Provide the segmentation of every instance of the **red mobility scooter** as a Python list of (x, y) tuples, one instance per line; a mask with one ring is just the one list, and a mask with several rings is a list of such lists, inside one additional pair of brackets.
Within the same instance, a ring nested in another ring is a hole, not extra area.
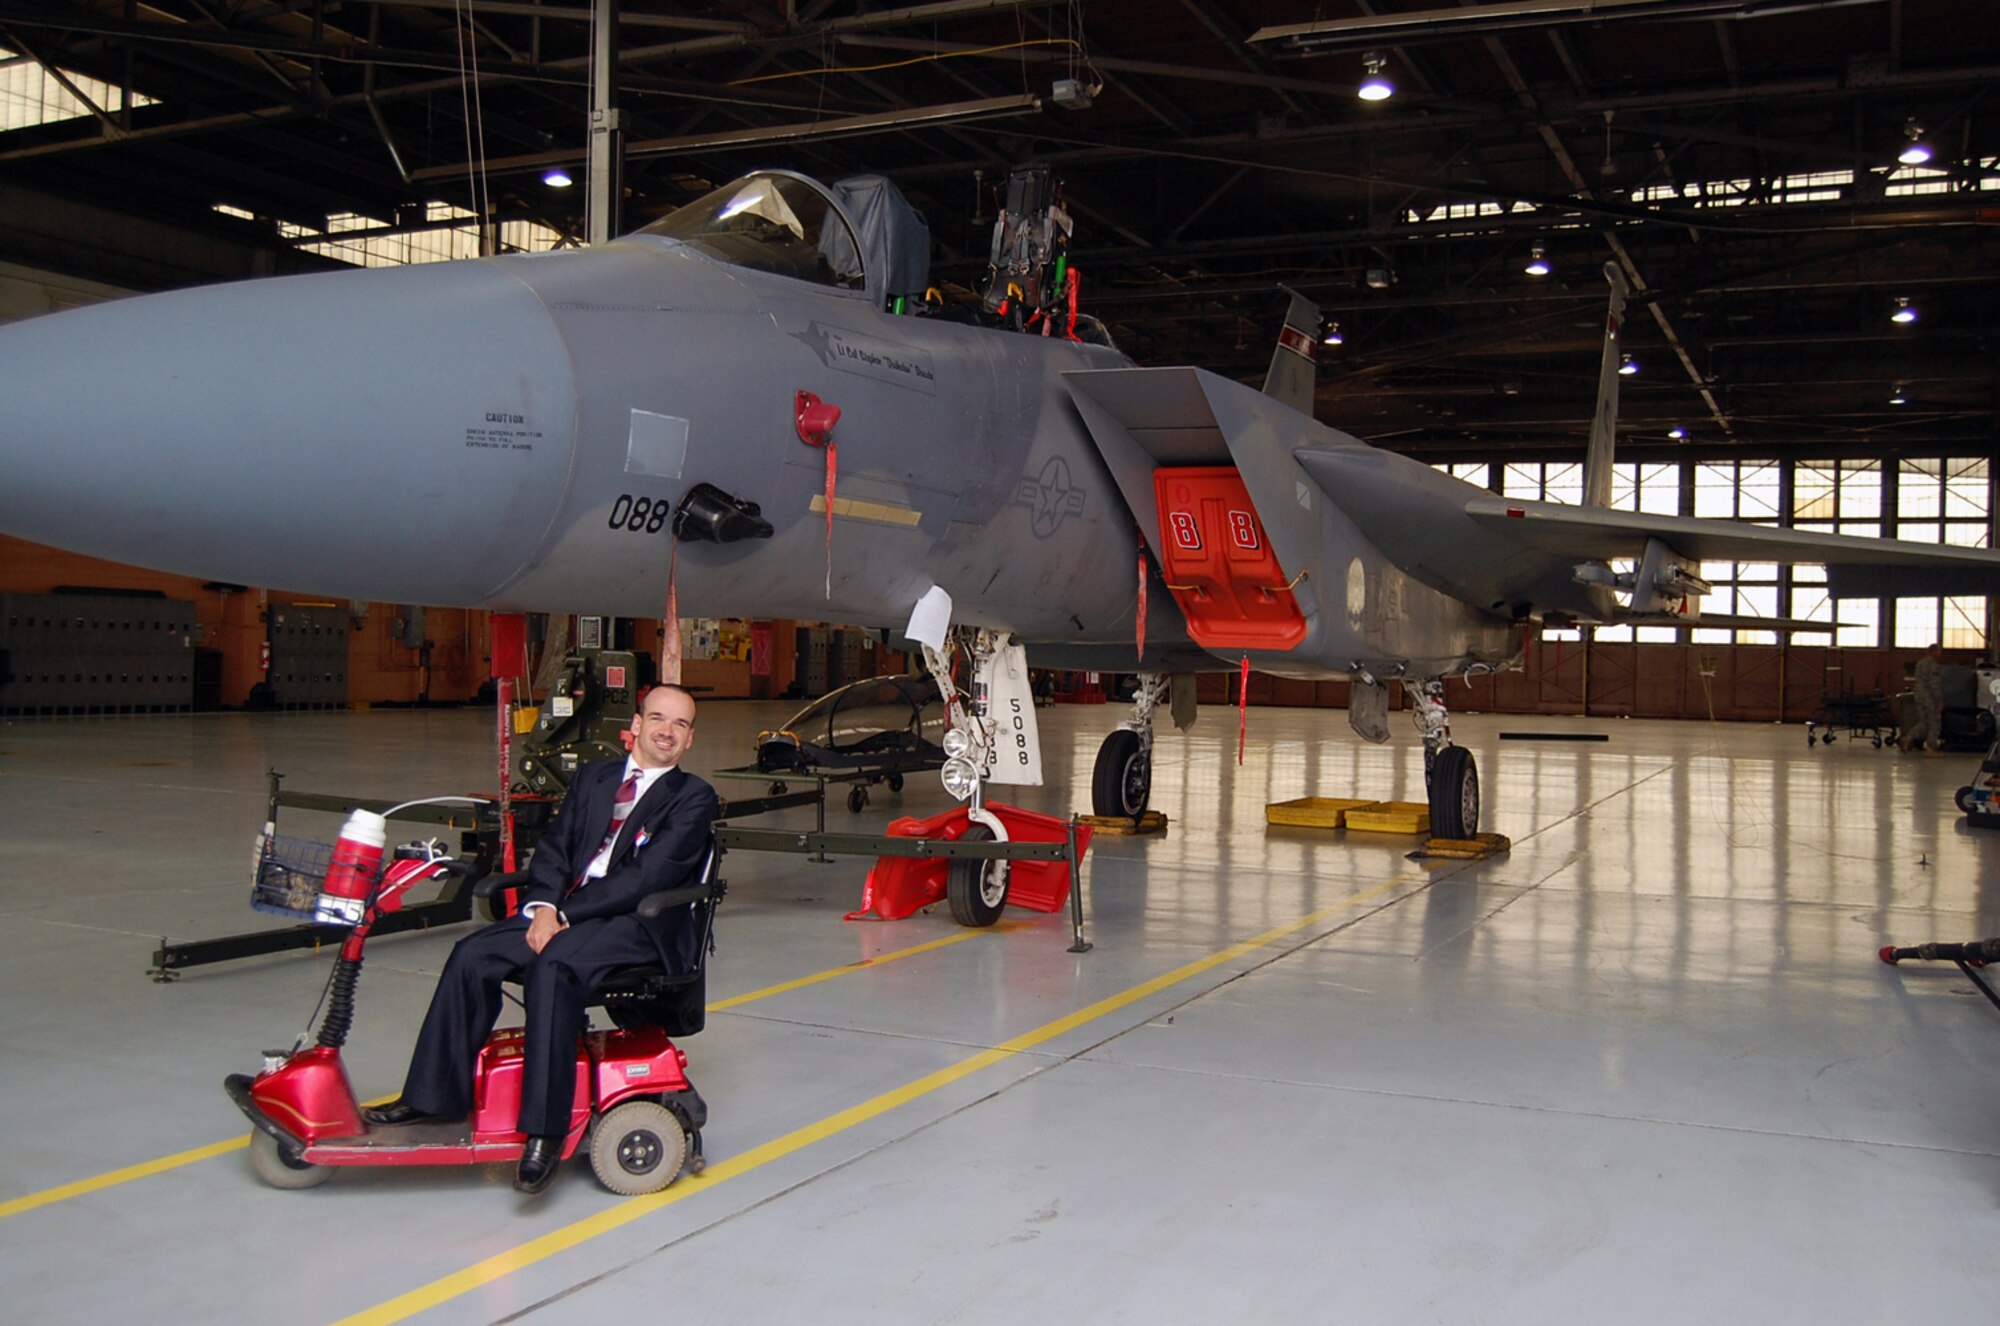
[[(224, 1087), (255, 1127), (249, 1140), (252, 1165), (264, 1182), (281, 1189), (313, 1188), (342, 1166), (481, 1164), (518, 1161), (527, 1140), (517, 1129), (524, 1035), (518, 1027), (495, 1030), (477, 1060), (472, 1116), (467, 1121), (372, 1127), (366, 1122), (342, 1062), (367, 936), (378, 918), (399, 909), (412, 886), (467, 867), (432, 845), (398, 847), (390, 863), (362, 869), (354, 929), (343, 943), (322, 1002), (327, 1012), (313, 1045), (304, 1032), (290, 1052), (267, 1052), (262, 1073), (229, 1075)], [(701, 1031), (705, 1016), (705, 961), (712, 942), (714, 910), (725, 888), (718, 874), (720, 850), (712, 843), (697, 883), (648, 896), (640, 906), (648, 916), (689, 908), (700, 939), (695, 971), (672, 975), (659, 968), (628, 968), (594, 993), (618, 1029), (586, 1031), (579, 1041), (576, 1104), (561, 1156), (567, 1160), (587, 1144), (594, 1174), (612, 1192), (633, 1196), (663, 1190), (686, 1168), (699, 1173), (707, 1107), (685, 1074), (686, 1056), (670, 1039)], [(474, 885), (474, 895), (493, 900), (527, 881), (523, 873), (489, 876)], [(319, 912), (322, 921), (337, 917), (341, 857), (337, 847)]]

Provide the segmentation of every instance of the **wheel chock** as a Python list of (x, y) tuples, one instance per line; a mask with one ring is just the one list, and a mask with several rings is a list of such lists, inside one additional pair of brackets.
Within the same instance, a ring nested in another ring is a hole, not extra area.
[(1429, 838), (1420, 850), (1410, 855), (1417, 858), (1482, 859), (1506, 853), (1511, 850), (1511, 841), (1501, 834), (1483, 833), (1472, 839), (1455, 839)]
[(1078, 822), (1102, 833), (1126, 836), (1164, 834), (1170, 820), (1163, 813), (1149, 808), (1136, 819), (1120, 816), (1078, 815)]
[(1430, 826), (1428, 803), (1383, 802), (1364, 808), (1347, 811), (1346, 828), (1351, 831), (1402, 834), (1427, 833)]

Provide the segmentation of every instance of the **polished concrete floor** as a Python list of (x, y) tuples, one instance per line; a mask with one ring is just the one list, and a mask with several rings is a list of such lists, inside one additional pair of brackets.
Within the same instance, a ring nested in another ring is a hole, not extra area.
[[(0, 726), (0, 924), (9, 952), (0, 969), (0, 1315), (17, 1322), (658, 1321), (753, 1323), (1098, 1321), (1857, 1322), (1982, 1301), (2000, 1275), (2000, 1117), (1992, 1084), (2000, 1016), (1950, 965), (1883, 966), (1878, 946), (2000, 934), (2000, 837), (1960, 827), (1950, 799), (1979, 757), (1919, 760), (1844, 742), (1809, 749), (1799, 728), (1456, 716), (1454, 733), (1479, 759), (1492, 828), (1513, 838), (1511, 854), (1481, 863), (1410, 861), (1413, 838), (1265, 828), (1265, 803), (1309, 794), (1416, 799), (1421, 761), (1413, 740), (1363, 747), (1335, 711), (1253, 710), (1241, 768), (1231, 711), (1160, 740), (1154, 802), (1173, 822), (1163, 839), (1099, 838), (1084, 869), (1090, 953), (1071, 954), (1068, 916), (1013, 911), (992, 931), (959, 930), (943, 908), (896, 923), (848, 923), (868, 863), (733, 853), (705, 1033), (685, 1043), (710, 1108), (707, 1172), (649, 1199), (616, 1199), (574, 1162), (540, 1200), (516, 1195), (505, 1167), (344, 1171), (310, 1192), (264, 1188), (247, 1165), (244, 1124), (219, 1087), (306, 1027), (329, 959), (301, 952), (202, 968), (167, 986), (146, 979), (155, 944), (281, 924), (245, 905), (266, 767), (296, 788), (402, 799), (489, 785), (491, 715), (470, 711), (41, 720)], [(382, 939), (371, 949), (347, 1063), (363, 1097), (389, 1095), (454, 930)], [(1068, 811), (1115, 708), (1044, 710), (1051, 783), (1016, 799)], [(733, 766), (786, 705), (706, 704), (692, 767)], [(948, 805), (927, 775), (837, 827)], [(1604, 743), (1502, 740), (1502, 732), (1603, 733)], [(281, 827), (330, 839), (337, 823), (300, 813)]]

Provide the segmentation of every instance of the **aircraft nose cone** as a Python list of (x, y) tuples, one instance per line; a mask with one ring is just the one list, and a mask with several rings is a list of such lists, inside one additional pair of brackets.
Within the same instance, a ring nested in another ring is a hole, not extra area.
[(474, 603), (522, 562), (560, 496), (573, 439), (575, 389), (564, 345), (537, 298), (495, 262), (474, 262), (271, 280), (142, 297), (27, 320), (0, 328), (0, 532), (119, 561), (239, 583), (392, 601)]

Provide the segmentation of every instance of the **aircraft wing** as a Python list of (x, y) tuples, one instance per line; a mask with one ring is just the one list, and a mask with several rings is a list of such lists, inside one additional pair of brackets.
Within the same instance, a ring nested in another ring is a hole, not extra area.
[(1729, 521), (1660, 515), (1484, 496), (1466, 500), (1464, 514), (1491, 532), (1505, 531), (1511, 542), (1546, 553), (1587, 561), (1644, 556), (1649, 541), (1657, 540), (1684, 557), (1700, 560), (1825, 563), (1834, 597), (2000, 593), (2000, 552), (1987, 549), (1848, 536)]

